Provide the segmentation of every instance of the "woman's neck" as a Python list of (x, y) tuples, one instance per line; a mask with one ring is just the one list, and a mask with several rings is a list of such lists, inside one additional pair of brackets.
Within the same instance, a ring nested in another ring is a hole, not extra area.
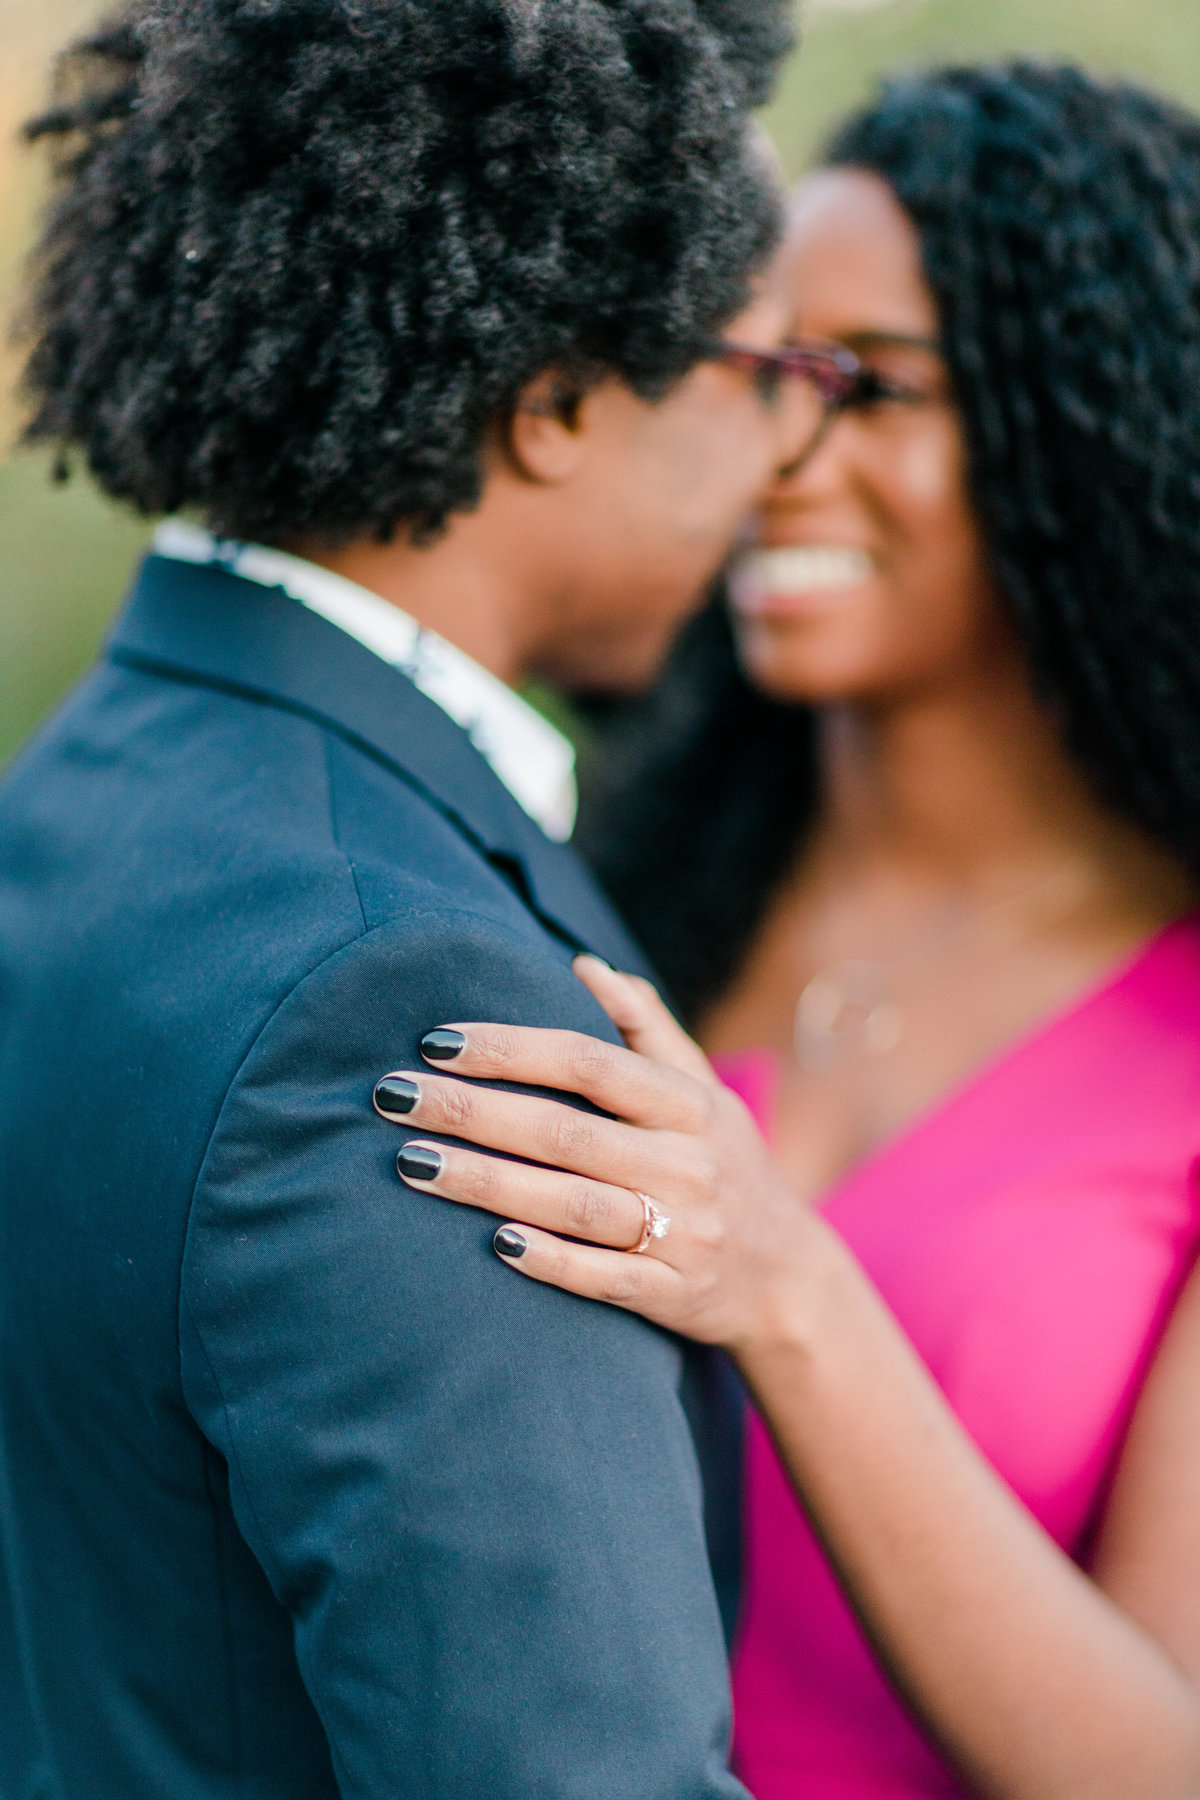
[(719, 1051), (766, 1043), (787, 1048), (798, 996), (818, 970), (854, 961), (887, 966), (908, 986), (927, 989), (933, 1010), (951, 1004), (971, 1012), (961, 980), (971, 970), (1005, 990), (979, 1007), (978, 1044), (963, 1051), (963, 1065), (1196, 904), (1193, 888), (1173, 860), (1140, 832), (1103, 808), (1060, 748), (1055, 728), (1029, 694), (1022, 670), (1007, 671), (1000, 656), (974, 681), (880, 703), (828, 707), (820, 718), (820, 802), (817, 818), (793, 877), (778, 891), (739, 977), (704, 1023), (704, 1040)]
[(1094, 867), (1098, 881), (1158, 885), (1168, 873), (1173, 887), (1178, 881), (1168, 860), (1137, 832), (1102, 809), (1061, 749), (1054, 726), (1029, 693), (1022, 671), (993, 667), (943, 690), (902, 696), (884, 703), (830, 707), (820, 724), (821, 807), (806, 866), (855, 885), (885, 876), (989, 898), (994, 890), (1036, 876), (1039, 869), (1071, 862)]

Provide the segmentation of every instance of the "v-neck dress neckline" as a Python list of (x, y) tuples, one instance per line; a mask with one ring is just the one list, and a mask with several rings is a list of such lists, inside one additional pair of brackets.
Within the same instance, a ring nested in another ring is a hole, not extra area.
[[(1164, 961), (1168, 975), (1176, 945), (1200, 937), (1199, 908), (1169, 923), (1058, 1005), (1048, 1010), (976, 1063), (942, 1093), (886, 1135), (810, 1197), (810, 1203), (825, 1215), (836, 1209), (843, 1194), (873, 1176), (877, 1166), (912, 1150), (919, 1155), (924, 1134), (933, 1133), (978, 1102), (985, 1103), (992, 1083), (1019, 1076), (1025, 1059), (1055, 1054), (1060, 1038), (1086, 1024), (1090, 1012), (1118, 996), (1127, 983), (1138, 983)], [(745, 1098), (765, 1134), (772, 1137), (782, 1077), (782, 1058), (771, 1048), (754, 1048), (717, 1057), (715, 1063), (725, 1082)]]

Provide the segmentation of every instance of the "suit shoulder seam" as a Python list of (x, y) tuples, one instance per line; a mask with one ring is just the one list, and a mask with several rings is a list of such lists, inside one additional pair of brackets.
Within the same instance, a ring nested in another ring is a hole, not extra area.
[(354, 862), (343, 846), (338, 825), (334, 782), (333, 755), (334, 735), (326, 729), (323, 733), (323, 757), (326, 781), (327, 810), (331, 839), (338, 852), (344, 860), (353, 886), (364, 935), (370, 930), (357, 871)]

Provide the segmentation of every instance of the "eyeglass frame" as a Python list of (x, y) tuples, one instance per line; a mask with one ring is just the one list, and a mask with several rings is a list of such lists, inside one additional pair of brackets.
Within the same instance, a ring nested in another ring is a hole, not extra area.
[[(704, 358), (742, 369), (756, 375), (768, 374), (810, 380), (816, 388), (825, 413), (811, 443), (806, 445), (790, 468), (798, 468), (819, 446), (835, 419), (848, 409), (902, 396), (886, 378), (868, 367), (854, 350), (837, 342), (809, 339), (786, 344), (775, 350), (764, 350), (718, 337), (709, 339)], [(907, 348), (940, 355), (942, 350), (936, 339), (916, 334), (880, 331), (864, 334), (881, 347)]]

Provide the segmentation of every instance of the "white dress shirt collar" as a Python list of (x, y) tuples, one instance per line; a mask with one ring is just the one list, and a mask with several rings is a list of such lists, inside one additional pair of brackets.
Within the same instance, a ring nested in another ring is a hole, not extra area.
[(577, 805), (574, 749), (566, 738), (510, 688), (459, 649), (368, 589), (302, 558), (261, 545), (216, 539), (211, 533), (177, 518), (161, 523), (151, 545), (156, 555), (195, 564), (214, 565), (264, 586), (277, 588), (346, 632), (404, 674), (461, 727), (507, 789), (550, 838), (565, 842), (573, 830)]

